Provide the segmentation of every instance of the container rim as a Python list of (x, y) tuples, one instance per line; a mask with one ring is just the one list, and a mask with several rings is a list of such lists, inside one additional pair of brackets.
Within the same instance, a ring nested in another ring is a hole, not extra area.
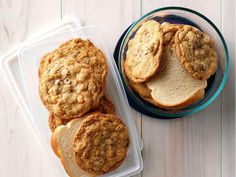
[[(203, 109), (209, 105), (215, 100), (222, 90), (227, 80), (229, 72), (229, 54), (227, 45), (225, 40), (219, 29), (216, 26), (211, 20), (202, 14), (194, 10), (188, 8), (177, 6), (168, 6), (166, 7), (158, 8), (145, 14), (135, 22), (133, 23), (126, 33), (121, 43), (121, 46), (119, 51), (118, 64), (119, 70), (123, 84), (125, 88), (125, 89), (131, 97), (135, 100), (138, 105), (154, 114), (166, 117), (172, 117), (172, 118), (176, 117), (180, 117), (193, 114)], [(188, 12), (192, 13), (200, 17), (210, 24), (212, 26), (219, 36), (223, 44), (225, 52), (226, 58), (226, 69), (225, 69), (223, 78), (220, 85), (215, 93), (210, 99), (200, 106), (190, 111), (187, 111), (183, 113), (164, 113), (158, 112), (155, 110), (147, 106), (139, 100), (136, 96), (129, 88), (126, 84), (126, 83), (122, 74), (121, 63), (122, 54), (122, 50), (124, 46), (124, 44), (130, 32), (141, 20), (150, 15), (157, 12), (163, 11), (166, 10), (176, 10)]]

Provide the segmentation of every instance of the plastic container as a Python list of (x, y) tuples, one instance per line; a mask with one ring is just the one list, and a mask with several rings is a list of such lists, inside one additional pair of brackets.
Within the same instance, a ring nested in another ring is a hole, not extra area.
[(33, 133), (38, 137), (40, 135), (38, 131), (38, 127), (37, 125), (32, 118), (31, 114), (29, 113), (28, 104), (26, 98), (26, 94), (23, 83), (24, 78), (23, 80), (21, 73), (20, 66), (17, 54), (18, 54), (18, 49), (25, 45), (25, 44), (29, 44), (33, 42), (36, 42), (51, 35), (64, 30), (67, 30), (80, 27), (80, 23), (78, 19), (72, 16), (67, 16), (62, 19), (62, 20), (57, 22), (53, 24), (43, 31), (39, 31), (30, 36), (27, 40), (19, 44), (4, 55), (0, 58), (0, 63), (1, 61), (0, 67), (2, 74), (6, 80), (9, 86), (10, 90), (15, 98), (15, 99), (22, 110), (28, 123), (30, 128), (31, 128)]
[[(226, 82), (229, 70), (229, 58), (227, 46), (223, 36), (215, 24), (206, 17), (198, 12), (193, 10), (181, 7), (165, 7), (157, 9), (146, 14), (139, 19), (134, 23), (131, 26), (127, 31), (122, 41), (119, 52), (118, 66), (126, 92), (130, 99), (130, 102), (134, 102), (137, 106), (133, 108), (135, 108), (140, 107), (142, 113), (152, 116), (156, 118), (164, 118), (164, 119), (181, 117), (195, 113), (205, 108), (215, 100), (222, 90)], [(136, 93), (132, 89), (129, 85), (129, 82), (124, 72), (124, 68), (122, 66), (125, 60), (125, 55), (128, 47), (128, 43), (134, 36), (137, 30), (142, 23), (151, 19), (155, 20), (160, 23), (167, 22), (171, 23), (184, 24), (188, 24), (196, 27), (210, 35), (214, 42), (218, 56), (218, 67), (216, 72), (213, 76), (208, 79), (208, 85), (205, 91), (205, 95), (203, 99), (196, 103), (187, 107), (187, 108), (179, 110), (170, 110), (162, 109), (149, 103), (144, 100)], [(137, 109), (139, 112), (139, 108)]]
[(100, 34), (96, 28), (91, 26), (77, 29), (64, 30), (48, 37), (22, 46), (18, 53), (19, 62), (27, 101), (27, 108), (31, 116), (32, 120), (36, 125), (39, 131), (43, 143), (46, 147), (51, 161), (55, 170), (57, 177), (63, 176), (67, 175), (60, 161), (53, 152), (50, 146), (51, 133), (48, 127), (48, 120), (47, 118), (49, 113), (43, 105), (39, 97), (38, 90), (38, 67), (40, 59), (45, 53), (49, 52), (58, 47), (60, 43), (64, 42), (73, 38), (79, 37), (85, 39), (89, 39), (99, 48), (103, 51), (106, 57), (109, 68), (107, 79), (107, 94), (112, 100), (115, 105), (117, 115), (121, 117), (128, 127), (131, 142), (126, 159), (119, 168), (114, 171), (104, 175), (104, 177), (111, 176), (118, 177), (125, 176), (125, 177), (133, 175), (140, 172), (143, 166), (141, 155), (141, 147), (135, 125), (132, 118), (130, 110), (125, 93), (119, 74), (112, 56), (109, 52)]

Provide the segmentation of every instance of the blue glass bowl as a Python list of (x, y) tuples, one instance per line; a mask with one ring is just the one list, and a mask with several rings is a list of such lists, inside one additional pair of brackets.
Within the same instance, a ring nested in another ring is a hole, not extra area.
[[(197, 112), (203, 109), (213, 102), (222, 90), (226, 82), (228, 76), (229, 68), (229, 58), (227, 46), (223, 36), (215, 24), (206, 17), (198, 12), (187, 8), (179, 7), (164, 7), (152, 11), (144, 15), (140, 19), (133, 23), (124, 36), (120, 46), (118, 60), (118, 66), (120, 73), (126, 92), (138, 108), (140, 108), (141, 112), (148, 112), (152, 117), (161, 118), (173, 118), (180, 117), (192, 114)], [(161, 23), (166, 22), (180, 24), (188, 24), (194, 26), (207, 33), (214, 41), (216, 49), (218, 56), (218, 68), (216, 72), (213, 76), (208, 79), (208, 85), (205, 91), (205, 95), (203, 99), (196, 103), (184, 109), (178, 110), (168, 110), (160, 108), (149, 103), (144, 100), (136, 93), (132, 89), (129, 85), (129, 82), (124, 72), (123, 64), (125, 60), (126, 53), (129, 41), (133, 38), (137, 30), (142, 23), (151, 19), (155, 20)]]

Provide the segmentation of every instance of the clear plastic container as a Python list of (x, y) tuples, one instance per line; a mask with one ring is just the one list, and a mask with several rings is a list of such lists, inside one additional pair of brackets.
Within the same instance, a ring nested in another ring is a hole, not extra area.
[[(75, 28), (81, 27), (80, 21), (75, 17), (73, 16), (65, 16), (63, 19), (55, 23), (43, 30), (41, 30), (33, 34), (25, 41), (19, 44), (13, 48), (0, 58), (0, 69), (9, 86), (9, 88), (15, 98), (16, 101), (23, 112), (30, 128), (36, 137), (40, 136), (39, 132), (38, 131), (38, 127), (28, 110), (28, 104), (26, 98), (26, 92), (24, 88), (23, 81), (24, 79), (22, 78), (20, 66), (19, 61), (17, 54), (18, 54), (18, 49), (25, 45), (29, 45), (45, 38), (58, 32), (61, 32), (65, 30), (71, 30)], [(141, 145), (142, 148), (142, 141), (140, 141)]]
[(77, 29), (64, 30), (41, 40), (27, 44), (20, 48), (18, 55), (23, 82), (26, 95), (28, 109), (34, 122), (37, 126), (42, 140), (48, 152), (51, 161), (55, 170), (57, 177), (65, 176), (66, 174), (60, 161), (53, 152), (50, 146), (51, 133), (48, 126), (48, 112), (40, 100), (38, 92), (38, 67), (40, 59), (45, 53), (49, 52), (58, 47), (61, 43), (71, 39), (79, 37), (84, 39), (88, 39), (92, 41), (96, 47), (100, 48), (105, 54), (109, 68), (107, 79), (107, 83), (106, 90), (107, 94), (112, 100), (116, 108), (116, 114), (121, 117), (128, 127), (131, 142), (126, 159), (118, 169), (102, 176), (112, 176), (114, 177), (129, 176), (139, 173), (143, 167), (140, 148), (141, 150), (140, 140), (138, 136), (136, 128), (132, 118), (130, 110), (122, 83), (112, 55), (109, 52), (97, 28), (92, 26), (90, 27), (85, 27)]

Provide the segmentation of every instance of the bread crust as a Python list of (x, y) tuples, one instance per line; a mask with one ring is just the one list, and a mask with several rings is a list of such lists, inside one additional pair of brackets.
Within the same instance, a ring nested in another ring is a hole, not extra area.
[(161, 56), (163, 47), (163, 34), (161, 30), (160, 29), (160, 24), (157, 22), (153, 20), (149, 20), (145, 22), (141, 25), (141, 26), (137, 31), (134, 38), (129, 41), (128, 45), (128, 49), (126, 53), (125, 68), (125, 72), (127, 76), (132, 82), (137, 83), (141, 83), (147, 80), (151, 77), (157, 72), (160, 65)]
[(186, 108), (188, 106), (194, 103), (195, 103), (203, 98), (205, 93), (204, 89), (199, 89), (195, 94), (194, 92), (193, 96), (188, 99), (185, 100), (177, 105), (164, 105), (153, 99), (151, 95), (151, 91), (146, 85), (146, 83), (141, 83), (139, 84), (133, 83), (132, 82), (130, 83), (132, 87), (143, 99), (152, 104), (161, 108), (167, 109), (171, 109), (174, 110)]
[(59, 126), (61, 127), (57, 127), (53, 133), (51, 137), (51, 146), (55, 154), (60, 158), (60, 153), (59, 152), (57, 138), (58, 132), (60, 132), (63, 127), (64, 126)]
[[(86, 117), (81, 118), (83, 119), (74, 119), (69, 122), (68, 122), (66, 126), (63, 125), (56, 128), (52, 135), (51, 140), (51, 146), (56, 155), (58, 156), (65, 170), (70, 177), (80, 177), (81, 175), (79, 174), (75, 174), (75, 173), (71, 168), (71, 164), (67, 164), (66, 161), (67, 160), (63, 158), (62, 152), (59, 147), (60, 147), (58, 140), (58, 133), (61, 133), (59, 132), (64, 130), (62, 129), (68, 129), (68, 130), (74, 126), (74, 124), (78, 124), (78, 127), (75, 127), (78, 129), (81, 124), (82, 120)], [(88, 173), (83, 170), (76, 164), (74, 159), (71, 159), (72, 163), (74, 161), (75, 164), (78, 171), (82, 173), (82, 177), (83, 176), (90, 177), (95, 177), (95, 175)], [(96, 114), (98, 113), (93, 113)]]
[(190, 105), (195, 103), (203, 98), (205, 93), (204, 89), (199, 89), (199, 90), (192, 95), (192, 96), (187, 99), (176, 105), (164, 105), (160, 103), (155, 100), (154, 103), (157, 106), (161, 108), (175, 110), (182, 109), (187, 107), (190, 106)]

